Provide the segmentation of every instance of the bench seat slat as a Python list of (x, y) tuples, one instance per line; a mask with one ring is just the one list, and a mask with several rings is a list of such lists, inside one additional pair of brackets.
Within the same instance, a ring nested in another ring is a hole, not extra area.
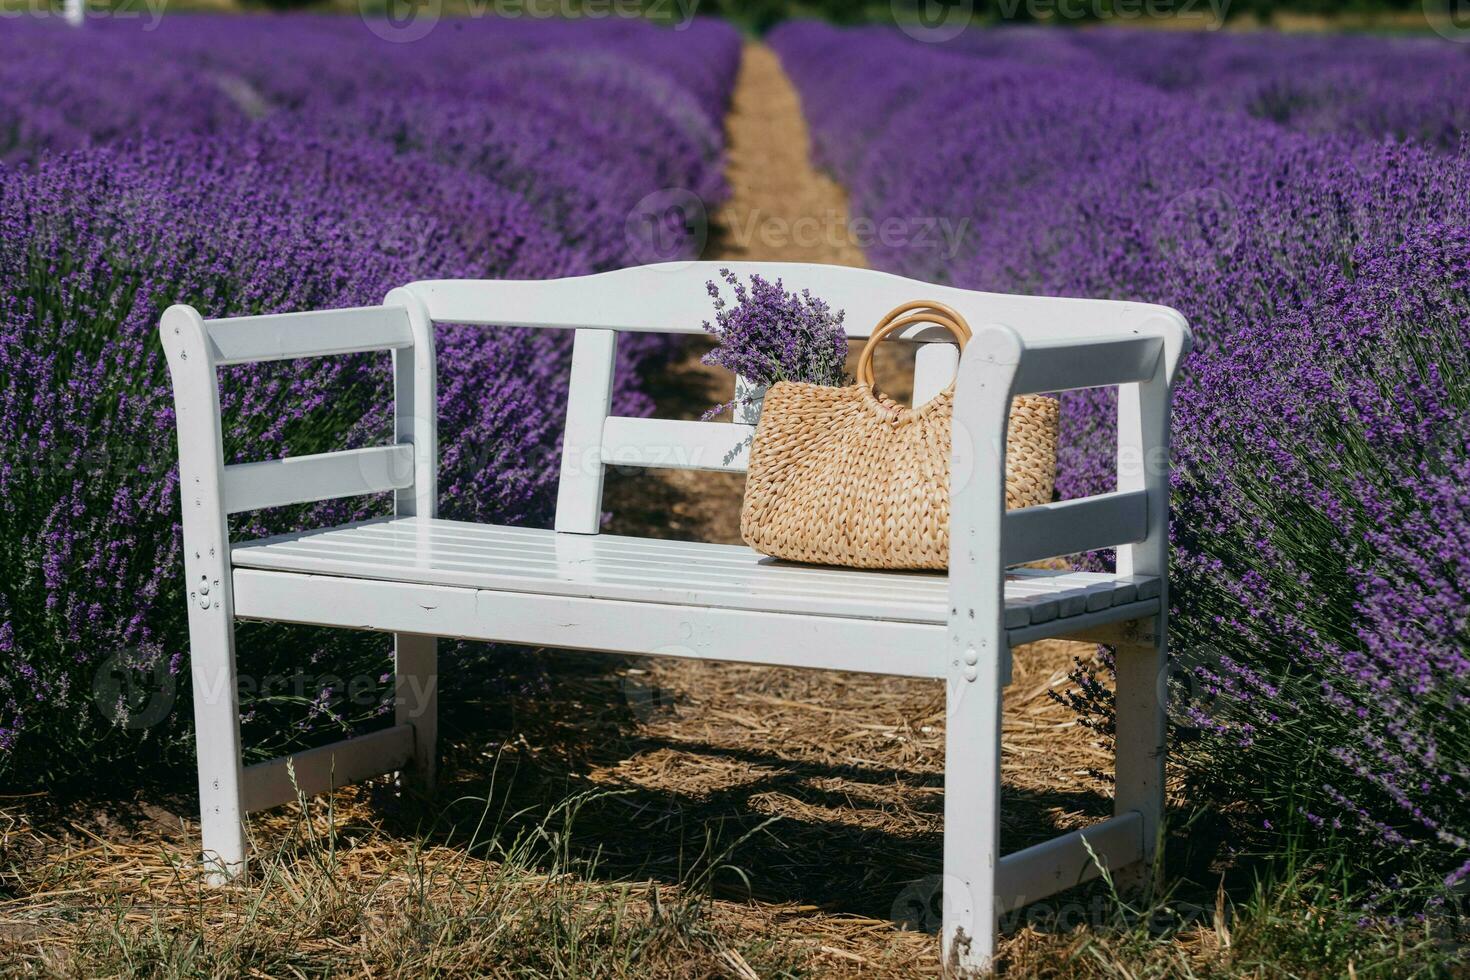
[[(601, 560), (634, 558), (652, 565), (673, 564), (683, 576), (695, 562), (704, 570), (735, 569), (745, 574), (754, 562), (759, 564), (765, 581), (791, 578), (803, 583), (827, 582), (850, 590), (857, 574), (865, 585), (880, 581), (884, 592), (906, 593), (917, 589), (924, 598), (934, 595), (934, 582), (946, 580), (942, 573), (926, 571), (868, 571), (784, 562), (756, 555), (746, 547), (675, 540), (607, 535), (586, 536), (567, 534), (557, 540), (556, 551), (559, 556), (584, 552)], [(545, 529), (482, 524), (443, 520), (417, 524), (386, 518), (360, 522), (340, 529), (361, 537), (363, 542), (388, 540), (420, 542), (427, 538), (434, 548), (481, 548), (492, 554), (516, 553), (546, 555)], [(1040, 589), (1054, 592), (1059, 584), (1109, 586), (1119, 580), (1116, 575), (1081, 572), (1062, 573), (1056, 570), (1019, 568), (1008, 571), (1014, 580), (1013, 587), (1022, 591)], [(293, 534), (272, 538), (270, 542), (304, 540), (307, 536)]]
[[(655, 588), (683, 596), (677, 601), (693, 601), (702, 589), (748, 589), (773, 599), (791, 599), (799, 608), (803, 600), (839, 602), (843, 608), (850, 606), (851, 588), (816, 582), (800, 589), (778, 581), (764, 581), (767, 577), (759, 567), (744, 573), (700, 571), (696, 577), (669, 566), (652, 566), (636, 561), (597, 558), (595, 565), (559, 564), (553, 560), (531, 556), (493, 556), (436, 549), (432, 566), (462, 578), (457, 584), (474, 585), (482, 578), (487, 562), (493, 563), (498, 575), (537, 578), (558, 576), (593, 587), (601, 585)], [(375, 565), (404, 570), (411, 576), (418, 566), (417, 559), (401, 550), (358, 544), (325, 548), (307, 543), (284, 543), (273, 548), (276, 555), (306, 561), (350, 564), (369, 568)], [(896, 605), (912, 605), (921, 615), (933, 602), (933, 596), (910, 592), (887, 596)]]
[[(853, 586), (851, 575), (833, 574), (828, 570), (746, 560), (708, 561), (692, 555), (638, 553), (635, 549), (604, 549), (599, 553), (584, 553), (578, 550), (558, 549), (555, 555), (520, 542), (435, 540), (431, 543), (436, 558), (461, 562), (491, 562), (506, 569), (528, 567), (534, 571), (558, 566), (570, 573), (587, 577), (635, 573), (640, 579), (669, 578), (682, 583), (689, 580), (691, 566), (697, 565), (699, 579), (767, 590), (789, 589), (799, 595), (827, 592), (847, 595)], [(402, 555), (407, 546), (417, 544), (394, 534), (379, 534), (369, 531), (353, 536), (352, 541), (316, 542), (310, 540), (290, 543), (303, 547), (348, 548), (358, 552)], [(908, 579), (896, 575), (885, 577), (882, 585), (885, 595), (929, 603), (935, 595), (934, 581), (921, 578)], [(1024, 581), (1019, 587), (1030, 590), (1046, 587)]]
[[(933, 572), (911, 571), (854, 572), (848, 569), (794, 564), (753, 555), (749, 548), (676, 540), (626, 537), (610, 535), (585, 536), (568, 534), (559, 539), (555, 548), (559, 554), (575, 555), (583, 552), (600, 557), (634, 557), (652, 564), (672, 564), (684, 572), (692, 563), (708, 569), (734, 569), (746, 573), (754, 562), (773, 580), (783, 577), (798, 577), (803, 582), (831, 582), (850, 588), (853, 574), (881, 575), (884, 589), (920, 589), (925, 596), (932, 594), (934, 579), (944, 577)], [(494, 550), (511, 547), (543, 553), (546, 545), (540, 540), (547, 532), (541, 529), (438, 521), (426, 528), (407, 527), (397, 522), (362, 522), (353, 528), (362, 535), (379, 534), (418, 541), (426, 533), (431, 540), (457, 546), (481, 546)]]
[[(948, 577), (941, 573), (892, 572), (810, 567), (774, 561), (742, 546), (570, 534), (419, 518), (385, 518), (319, 531), (291, 534), (233, 546), (232, 555), (235, 566), (306, 574), (523, 593), (922, 624), (945, 624), (948, 612)], [(1017, 569), (1007, 575), (1005, 626), (1011, 629), (1053, 622), (1148, 598), (1141, 590), (1152, 579), (1104, 573)]]
[(1059, 575), (1055, 571), (1024, 568), (1012, 570), (1010, 574), (1022, 584), (1033, 579), (1046, 584), (1045, 587), (1072, 586), (1082, 591), (1086, 612), (1097, 612), (1116, 603), (1132, 601), (1134, 594), (1120, 595), (1120, 577), (1110, 576), (1105, 580), (1100, 580), (1094, 575), (1087, 573), (1064, 573)]

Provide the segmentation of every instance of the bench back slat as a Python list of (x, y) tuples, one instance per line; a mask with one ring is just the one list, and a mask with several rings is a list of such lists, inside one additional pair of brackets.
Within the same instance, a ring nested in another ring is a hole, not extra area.
[(212, 348), (212, 357), (216, 366), (407, 348), (414, 344), (407, 312), (401, 307), (380, 306), (242, 317), (205, 321)]
[(611, 405), (616, 356), (617, 334), (609, 329), (585, 329), (576, 331), (569, 382), (567, 410), (555, 521), (556, 531), (595, 535), (601, 526), (604, 471), (601, 461), (603, 430)]
[[(720, 269), (728, 269), (743, 280), (753, 274), (783, 280), (787, 290), (807, 290), (844, 314), (848, 337), (866, 338), (882, 317), (899, 304), (918, 299), (933, 299), (953, 306), (976, 327), (989, 321), (1015, 324), (1029, 344), (1050, 337), (1107, 336), (1154, 313), (1173, 313), (1164, 307), (1130, 302), (988, 293), (925, 282), (871, 269), (802, 263), (697, 261), (666, 263), (626, 268), (588, 276), (549, 280), (423, 280), (404, 287), (422, 298), (432, 320), (443, 323), (489, 324), (565, 329), (596, 328), (630, 332), (702, 334), (702, 322), (713, 318), (704, 283), (721, 280)], [(921, 326), (897, 335), (904, 338), (948, 339), (944, 329)]]
[(1154, 375), (1164, 348), (1163, 340), (1157, 336), (1140, 335), (1131, 337), (1094, 340), (1078, 338), (1069, 343), (1054, 341), (1027, 346), (1027, 355), (1020, 364), (1015, 384), (1015, 394), (1057, 392), (1092, 387), (1110, 387), (1143, 381)]
[(1148, 493), (1143, 490), (1129, 490), (1049, 503), (1005, 512), (1002, 528), (1002, 564), (1009, 566), (1056, 556), (1074, 554), (1143, 541), (1148, 533)]
[(755, 426), (750, 424), (609, 416), (603, 427), (600, 460), (605, 465), (735, 472), (746, 472)]
[(232, 465), (224, 467), (223, 491), (225, 512), (231, 514), (272, 507), (405, 489), (414, 486), (414, 454), (412, 445), (399, 444)]

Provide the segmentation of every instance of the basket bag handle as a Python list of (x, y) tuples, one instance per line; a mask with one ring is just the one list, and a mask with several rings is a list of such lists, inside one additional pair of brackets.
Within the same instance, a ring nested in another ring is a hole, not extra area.
[[(889, 335), (910, 326), (927, 323), (943, 326), (954, 335), (962, 352), (972, 334), (967, 322), (959, 312), (942, 303), (930, 300), (917, 300), (900, 305), (889, 312), (872, 332), (861, 352), (855, 374), (856, 383), (873, 388), (875, 381), (873, 371), (873, 357), (876, 346)], [(941, 394), (948, 394), (953, 392), (956, 383), (952, 380)]]

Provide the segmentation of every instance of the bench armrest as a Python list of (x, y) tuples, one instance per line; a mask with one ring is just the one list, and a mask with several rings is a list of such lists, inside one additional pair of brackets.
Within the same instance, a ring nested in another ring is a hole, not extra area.
[(1165, 382), (1171, 384), (1183, 355), (1192, 347), (1192, 336), (1185, 318), (1174, 310), (1163, 310), (1142, 318), (1136, 327), (1115, 330), (1107, 334), (1025, 341), (1017, 331), (1003, 324), (990, 324), (977, 329), (970, 346), (974, 351), (970, 373), (1016, 367), (1012, 395), (1062, 391), (1093, 387), (1107, 387), (1155, 380), (1162, 368)]
[[(1176, 311), (1150, 307), (1136, 324), (1107, 333), (1072, 339), (1050, 338), (1028, 344), (1016, 330), (1001, 324), (979, 326), (959, 361), (952, 435), (950, 543), (951, 631), (957, 642), (984, 642), (983, 633), (968, 624), (992, 621), (1002, 613), (1005, 565), (1116, 546), (1120, 573), (1164, 576), (1167, 564), (1169, 418), (1172, 384), (1191, 339), (1187, 323)], [(1111, 492), (1007, 513), (1005, 509), (1005, 452), (1011, 402), (1017, 394), (1119, 386), (1118, 484)]]

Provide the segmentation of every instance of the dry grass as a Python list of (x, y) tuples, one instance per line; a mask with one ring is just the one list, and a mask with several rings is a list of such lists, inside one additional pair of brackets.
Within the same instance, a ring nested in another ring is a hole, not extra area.
[(572, 796), (531, 823), (499, 823), (482, 802), (463, 801), (458, 827), (411, 840), (393, 829), (392, 806), (370, 805), (371, 791), (358, 790), (270, 817), (254, 827), (259, 857), (249, 885), (207, 888), (176, 842), (138, 834), (129, 839), (77, 848), (30, 834), (24, 843), (54, 852), (29, 867), (46, 873), (23, 899), (0, 906), (0, 964), (8, 972), (47, 975), (301, 975), (422, 976), (430, 973), (557, 976), (697, 976), (725, 974), (735, 964), (782, 972), (803, 955), (800, 945), (783, 947), (711, 915), (701, 885), (714, 867), (708, 860), (691, 868), (691, 888), (661, 888), (657, 882), (609, 884), (599, 878), (595, 856), (572, 854), (567, 835), (581, 807), (598, 802), (596, 794)]
[[(247, 887), (206, 889), (193, 865), (192, 802), (183, 794), (165, 804), (69, 803), (38, 797), (6, 801), (0, 881), (0, 966), (47, 974), (247, 972), (418, 975), (429, 970), (560, 976), (734, 975), (799, 973), (907, 976), (937, 972), (933, 937), (896, 930), (890, 921), (913, 881), (938, 871), (941, 719), (930, 684), (884, 691), (885, 679), (729, 668), (702, 676), (680, 675), (673, 665), (569, 655), (516, 654), (472, 690), (445, 697), (446, 782), (437, 801), (399, 799), (387, 785), (351, 787), (324, 799), (281, 808), (252, 821), (258, 871)], [(1016, 790), (1005, 836), (1014, 847), (1105, 803), (1079, 783), (1074, 793)], [(1046, 736), (1017, 717), (1008, 762), (1029, 759)], [(1041, 785), (1048, 776), (1039, 771), (1019, 782)]]
[[(939, 871), (942, 721), (932, 686), (875, 678), (728, 667), (699, 674), (672, 663), (528, 651), (497, 654), (444, 693), (445, 781), (435, 800), (404, 798), (380, 780), (253, 818), (254, 874), (246, 884), (211, 890), (198, 876), (192, 794), (151, 791), (147, 802), (10, 798), (0, 808), (0, 974), (55, 976), (419, 976), (431, 973), (551, 977), (933, 976), (939, 972), (935, 937), (894, 924), (933, 928), (938, 914), (930, 876)], [(1001, 951), (1010, 974), (1021, 976), (1336, 976), (1351, 962), (1362, 976), (1447, 975), (1447, 937), (1359, 925), (1360, 904), (1311, 877), (1253, 896), (1249, 885), (1217, 894), (1216, 831), (1196, 824), (1171, 841), (1171, 871), (1209, 884), (1162, 899), (1131, 916), (1102, 883), (1078, 889), (1006, 921)], [(1086, 771), (1103, 760), (1088, 736), (1052, 716), (1040, 691), (1052, 682), (1041, 652), (1020, 659), (1006, 726), (1004, 845), (1015, 848), (1107, 811), (1107, 790)]]

